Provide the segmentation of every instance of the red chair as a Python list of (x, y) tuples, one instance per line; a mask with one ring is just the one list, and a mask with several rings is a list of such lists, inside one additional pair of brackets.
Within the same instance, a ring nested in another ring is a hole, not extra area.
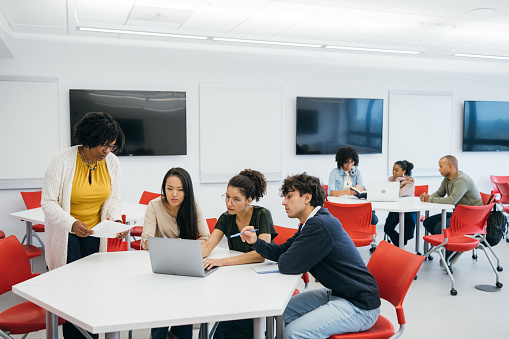
[[(0, 279), (0, 295), (12, 290), (12, 286), (39, 275), (31, 272), (30, 264), (21, 244), (15, 236), (10, 236), (0, 241), (0, 271), (4, 273)], [(46, 329), (46, 311), (42, 308), (28, 301), (11, 307), (0, 313), (0, 337), (9, 338), (9, 334), (23, 334)], [(59, 317), (58, 324), (62, 325), (65, 321)]]
[(350, 236), (356, 247), (362, 247), (371, 245), (370, 252), (374, 252), (376, 248), (376, 225), (371, 225), (372, 211), (371, 203), (349, 204), (342, 204), (326, 201), (323, 206), (328, 209), (330, 213), (340, 221), (343, 228), (348, 234)]
[(217, 223), (217, 218), (208, 218), (210, 219), (206, 219), (207, 224), (209, 229), (210, 235), (214, 231), (216, 223)]
[[(157, 193), (153, 193), (148, 191), (144, 191), (140, 199), (139, 204), (148, 205), (148, 203), (152, 200), (161, 196), (161, 194)], [(130, 235), (135, 239), (137, 239), (133, 237), (141, 237), (143, 230), (143, 226), (134, 226), (130, 231)], [(131, 243), (131, 248), (138, 249), (139, 251), (141, 243), (141, 242), (137, 240), (132, 242)]]
[(1, 229), (0, 231), (0, 239), (1, 239), (5, 238), (5, 234)]
[(491, 193), (492, 194), (498, 194), (500, 193), (498, 188), (496, 184), (496, 182), (501, 183), (509, 183), (509, 176), (498, 176), (490, 175), (490, 179), (492, 184), (493, 189)]
[(389, 302), (395, 307), (398, 321), (400, 326), (397, 334), (393, 325), (388, 319), (381, 315), (373, 327), (366, 331), (355, 333), (349, 333), (330, 336), (329, 339), (378, 339), (397, 338), (401, 336), (404, 331), (406, 322), (402, 305), (407, 292), (423, 261), (424, 257), (406, 251), (384, 241), (382, 241), (373, 254), (367, 266), (370, 272), (376, 280), (379, 288), (380, 297)]
[(325, 191), (326, 197), (328, 196), (328, 185), (322, 185)]
[[(33, 192), (20, 192), (27, 208), (28, 209), (32, 209), (41, 207), (41, 199), (42, 191), (37, 191)], [(45, 226), (42, 224), (36, 224), (32, 226), (32, 234), (40, 243), (42, 248), (44, 249), (44, 244), (40, 238), (36, 233), (45, 232)], [(26, 235), (21, 242), (23, 244), (26, 239)]]
[[(442, 262), (451, 280), (451, 295), (457, 295), (455, 288), (455, 282), (452, 273), (451, 266), (458, 258), (461, 253), (469, 251), (478, 248), (482, 249), (486, 255), (496, 275), (496, 287), (500, 288), (504, 285), (499, 282), (499, 275), (492, 260), (486, 251), (484, 241), (486, 230), (486, 222), (489, 215), (494, 204), (482, 206), (472, 206), (458, 205), (455, 209), (451, 218), (449, 228), (444, 229), (444, 234), (428, 235), (424, 237), (424, 240), (431, 244), (432, 248), (424, 255), (427, 256), (432, 252), (438, 252)], [(455, 252), (446, 260), (442, 252), (442, 247), (449, 251)]]

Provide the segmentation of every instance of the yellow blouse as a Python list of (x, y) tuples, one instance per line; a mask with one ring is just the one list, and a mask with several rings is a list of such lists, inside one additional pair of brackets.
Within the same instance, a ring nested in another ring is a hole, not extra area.
[[(78, 220), (86, 224), (89, 229), (93, 228), (101, 221), (100, 216), (102, 204), (107, 200), (111, 192), (111, 182), (107, 166), (105, 161), (99, 161), (95, 170), (90, 170), (86, 163), (82, 159), (78, 151), (76, 162), (76, 168), (72, 185), (71, 198), (71, 205), (70, 214)], [(91, 184), (89, 181), (89, 176), (91, 172)]]

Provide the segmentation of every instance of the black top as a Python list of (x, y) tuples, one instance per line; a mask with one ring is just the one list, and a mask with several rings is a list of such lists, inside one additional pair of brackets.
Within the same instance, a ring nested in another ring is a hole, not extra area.
[[(246, 243), (242, 241), (240, 237), (229, 238), (231, 237), (229, 236), (240, 232), (236, 222), (236, 215), (230, 215), (227, 211), (221, 215), (216, 224), (215, 228), (221, 230), (227, 237), (229, 249), (244, 252), (248, 252), (254, 249)], [(245, 226), (252, 226), (258, 229), (257, 234), (258, 235), (266, 233), (271, 235), (271, 240), (277, 235), (271, 215), (270, 211), (263, 207), (257, 206), (253, 206), (253, 213), (249, 225), (245, 225), (241, 228)]]
[(281, 245), (270, 244), (259, 240), (252, 246), (259, 254), (268, 259), (278, 262), (280, 272), (286, 274), (302, 274), (309, 271), (323, 286), (332, 290), (333, 295), (342, 297), (361, 309), (368, 310), (378, 308), (381, 304), (377, 283), (368, 270), (351, 239), (341, 225), (338, 219), (332, 216), (327, 209), (322, 207), (312, 218), (308, 219), (303, 227), (296, 232), (294, 236)]

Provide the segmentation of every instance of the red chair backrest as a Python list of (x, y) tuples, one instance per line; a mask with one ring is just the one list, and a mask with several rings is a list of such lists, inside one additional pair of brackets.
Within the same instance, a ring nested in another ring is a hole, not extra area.
[(418, 197), (423, 193), (428, 193), (429, 186), (427, 185), (416, 185), (415, 187), (415, 191), (414, 196)]
[(378, 285), (380, 297), (395, 305), (399, 323), (404, 324), (405, 322), (402, 304), (407, 292), (417, 273), (424, 259), (424, 256), (413, 254), (397, 247), (385, 241), (381, 241), (372, 255), (367, 266), (370, 272), (374, 277)]
[(2, 272), (2, 277), (0, 280), (0, 295), (11, 290), (13, 285), (18, 284), (39, 274), (32, 274), (29, 260), (25, 251), (17, 238), (13, 235), (12, 235), (4, 239), (0, 240), (0, 272)]
[(41, 207), (41, 199), (42, 191), (36, 191), (32, 192), (20, 192), (27, 208), (28, 209), (32, 209)]
[(492, 194), (496, 194), (500, 193), (499, 190), (496, 185), (496, 182), (501, 183), (509, 183), (509, 176), (498, 176), (490, 175), (490, 179), (492, 184), (493, 189)]
[(330, 213), (340, 221), (344, 230), (347, 231), (359, 231), (376, 234), (376, 225), (371, 225), (372, 211), (371, 203), (349, 204), (342, 204), (326, 201), (323, 206), (328, 209)]
[(217, 223), (217, 218), (208, 218), (210, 219), (206, 219), (207, 224), (209, 229), (209, 232), (212, 233), (214, 231), (216, 223)]
[(476, 206), (457, 205), (450, 220), (450, 228), (447, 230), (448, 236), (479, 234), (486, 234), (486, 222), (490, 213), (493, 208), (494, 204), (488, 204), (490, 205)]
[(147, 204), (152, 200), (161, 196), (159, 193), (154, 193), (146, 191), (144, 191), (140, 199), (139, 204), (149, 205)]
[(274, 239), (273, 238), (275, 244), (279, 245), (284, 243), (285, 242), (294, 235), (297, 230), (298, 229), (285, 227), (274, 225), (275, 229), (278, 234)]
[(509, 184), (508, 182), (504, 182), (494, 181), (500, 195), (500, 197), (499, 202), (503, 204), (509, 204)]
[(328, 195), (328, 185), (322, 185), (325, 190), (325, 193), (327, 197)]
[(480, 192), (481, 197), (483, 204), (483, 205), (487, 205), (489, 200), (491, 196), (490, 194), (485, 194), (487, 193)]

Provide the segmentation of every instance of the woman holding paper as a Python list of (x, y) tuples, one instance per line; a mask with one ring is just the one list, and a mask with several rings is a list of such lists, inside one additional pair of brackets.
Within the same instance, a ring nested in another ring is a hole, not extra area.
[[(100, 112), (91, 112), (84, 115), (81, 120), (75, 124), (73, 137), (79, 145), (65, 149), (55, 156), (50, 163), (46, 172), (43, 184), (41, 204), (45, 215), (46, 235), (46, 249), (45, 258), (49, 269), (54, 269), (94, 253), (107, 250), (107, 239), (89, 236), (94, 233), (93, 229), (100, 221), (108, 219), (121, 222), (120, 175), (120, 168), (118, 158), (111, 152), (122, 149), (124, 144), (124, 135), (120, 126), (109, 114)], [(85, 338), (71, 323), (65, 323), (63, 328), (64, 338)], [(117, 237), (125, 237), (124, 233), (119, 233)]]
[[(198, 239), (203, 242), (210, 236), (209, 231), (204, 214), (199, 204), (195, 199), (191, 177), (185, 169), (176, 167), (169, 170), (163, 178), (161, 189), (161, 196), (150, 201), (146, 211), (141, 242), (142, 248), (148, 249), (147, 237), (153, 237), (179, 238), (186, 239)], [(172, 326), (171, 333), (180, 339), (192, 339), (193, 331), (193, 326), (192, 325)], [(169, 327), (151, 328), (151, 339), (166, 339)]]

